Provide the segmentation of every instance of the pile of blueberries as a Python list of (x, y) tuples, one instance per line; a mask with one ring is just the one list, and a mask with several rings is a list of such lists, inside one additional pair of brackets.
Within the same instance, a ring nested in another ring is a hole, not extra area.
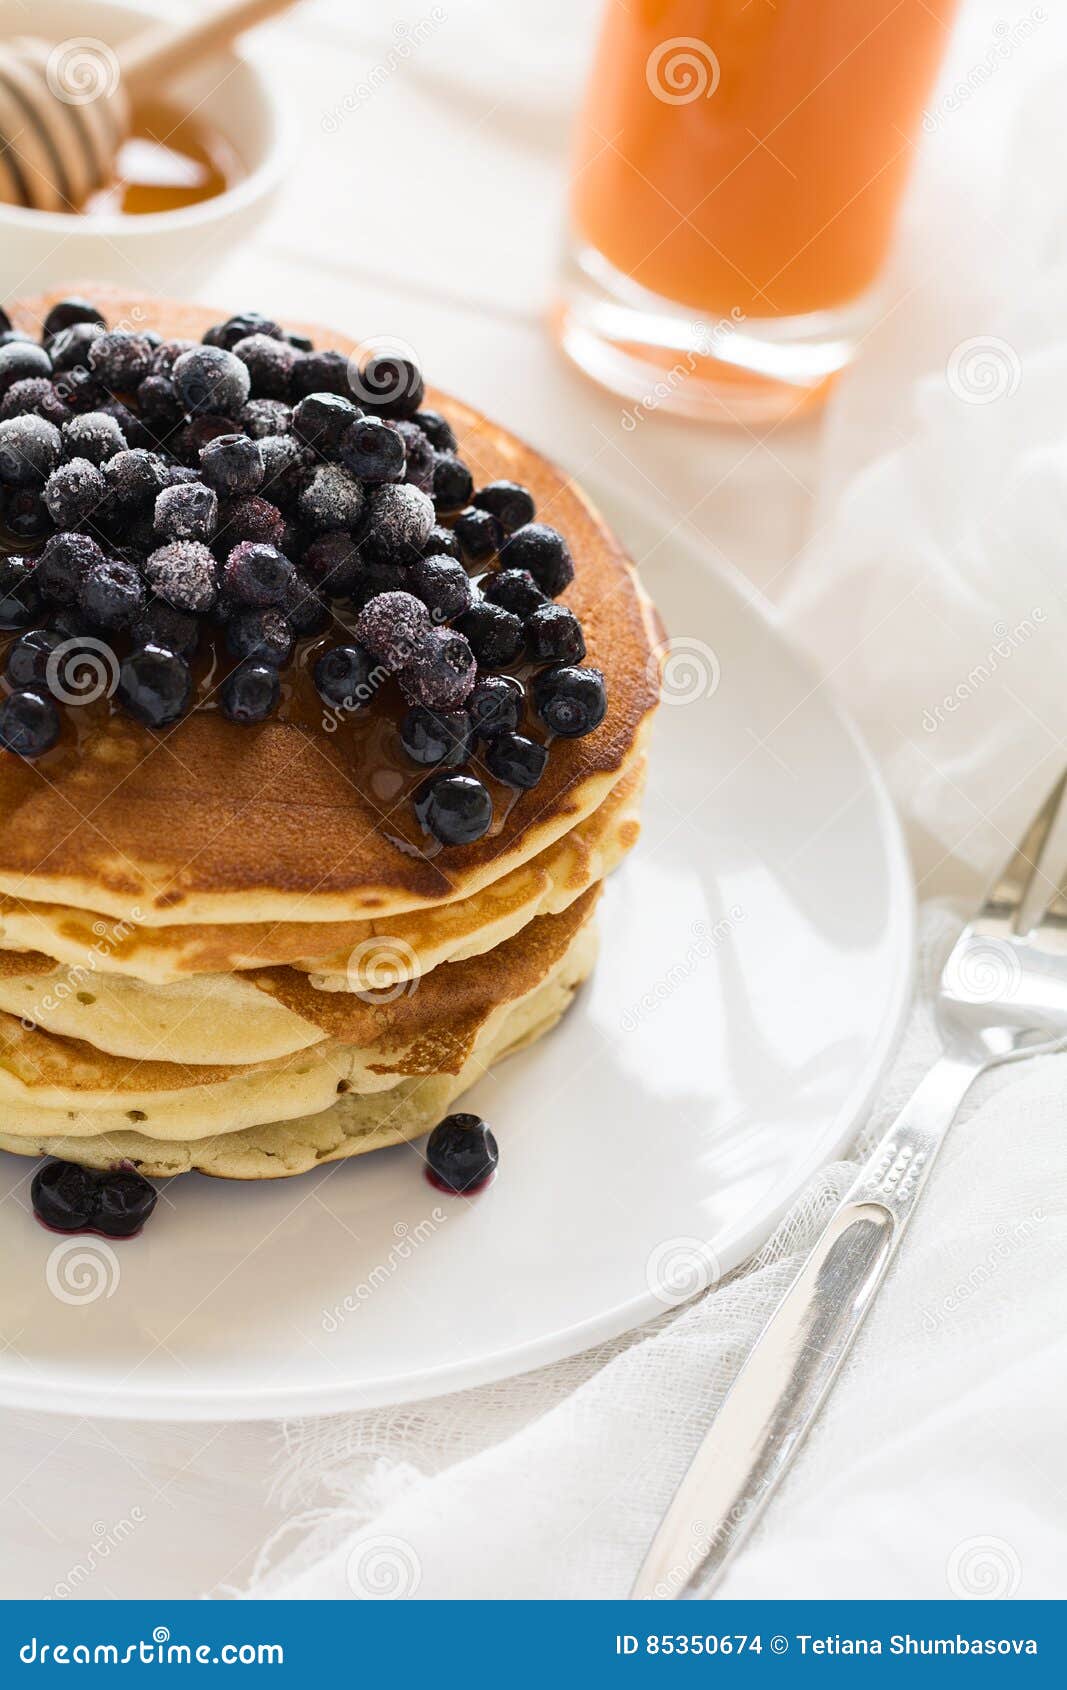
[(407, 707), (399, 737), (412, 762), (434, 770), (416, 792), (415, 810), (424, 829), (444, 844), (471, 844), (493, 821), (490, 791), (466, 768), (476, 756), (493, 778), (519, 789), (535, 786), (547, 766), (547, 744), (524, 733), (528, 699), (547, 736), (579, 737), (596, 729), (607, 711), (604, 677), (587, 665), (581, 624), (557, 599), (574, 576), (565, 538), (535, 518), (534, 500), (519, 484), (499, 480), (476, 490), (447, 419), (424, 408), (422, 375), (408, 358), (379, 353), (360, 366), (251, 311), (209, 328), (201, 344), (108, 325), (90, 301), (67, 298), (48, 311), (40, 343), (15, 330), (0, 309), (0, 516), (8, 555), (0, 556), (0, 632), (11, 631), (0, 711), (0, 749), (33, 759), (52, 748), (62, 731), (58, 706), (79, 696), (71, 674), (86, 650), (109, 656), (118, 703), (142, 724), (162, 729), (198, 705), (194, 666), (204, 638), (215, 638), (232, 664), (210, 702), (237, 724), (263, 723), (279, 710), (282, 672), (317, 641), (313, 681), (326, 706), (351, 711), (368, 710), (384, 681), (395, 678)]

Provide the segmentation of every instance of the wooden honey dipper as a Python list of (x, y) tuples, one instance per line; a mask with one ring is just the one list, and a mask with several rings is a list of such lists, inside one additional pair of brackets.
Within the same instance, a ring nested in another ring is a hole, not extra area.
[(295, 0), (229, 0), (228, 4), (190, 25), (159, 24), (114, 49), (100, 40), (77, 36), (54, 46), (35, 37), (21, 36), (0, 40), (0, 202), (51, 212), (74, 212), (97, 190), (112, 180), (117, 152), (130, 131), (131, 115), (138, 102), (229, 43), (243, 31), (292, 5)]

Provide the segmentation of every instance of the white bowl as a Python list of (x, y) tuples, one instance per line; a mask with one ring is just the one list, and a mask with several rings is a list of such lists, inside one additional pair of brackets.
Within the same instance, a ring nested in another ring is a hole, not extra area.
[[(166, 91), (178, 109), (193, 109), (231, 145), (247, 172), (231, 189), (199, 204), (174, 211), (133, 216), (83, 216), (37, 212), (0, 204), (0, 301), (30, 294), (74, 277), (88, 277), (125, 285), (135, 291), (191, 292), (262, 219), (276, 193), (290, 148), (291, 126), (277, 96), (253, 61), (237, 50), (218, 55)], [(98, 40), (112, 46), (161, 20), (174, 21), (181, 8), (148, 0), (33, 0), (32, 12), (15, 7), (0, 25), (2, 34), (34, 34), (50, 42)]]

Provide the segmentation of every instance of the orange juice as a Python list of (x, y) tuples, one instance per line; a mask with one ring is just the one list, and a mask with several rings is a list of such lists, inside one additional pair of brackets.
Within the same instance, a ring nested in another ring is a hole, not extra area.
[(869, 288), (883, 262), (922, 115), (955, 9), (955, 0), (609, 0), (579, 133), (572, 202), (575, 233), (625, 277), (652, 293), (710, 315), (780, 318), (825, 311), (855, 300)]

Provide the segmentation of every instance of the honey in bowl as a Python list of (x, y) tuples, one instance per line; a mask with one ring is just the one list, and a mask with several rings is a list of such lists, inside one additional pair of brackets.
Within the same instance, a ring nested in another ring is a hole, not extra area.
[(163, 103), (144, 104), (135, 112), (130, 133), (118, 152), (112, 181), (91, 195), (79, 210), (87, 216), (142, 215), (174, 211), (206, 201), (227, 191), (245, 173), (240, 159), (226, 139), (196, 115), (184, 115)]

